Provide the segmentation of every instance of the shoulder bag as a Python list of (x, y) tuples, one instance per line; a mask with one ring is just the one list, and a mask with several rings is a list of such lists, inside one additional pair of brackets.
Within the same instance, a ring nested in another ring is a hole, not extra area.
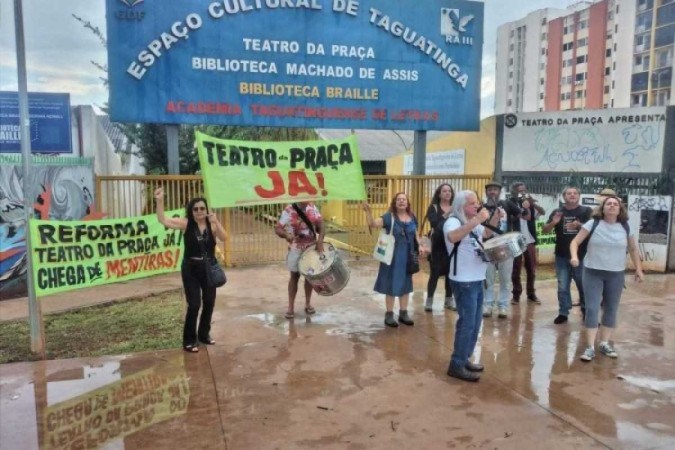
[(391, 264), (393, 258), (395, 243), (395, 237), (393, 236), (394, 218), (390, 213), (391, 219), (391, 225), (389, 234), (384, 226), (381, 230), (375, 247), (373, 253), (373, 258), (387, 265)]
[[(226, 275), (215, 257), (210, 257), (207, 252), (201, 237), (198, 232), (198, 227), (194, 230), (198, 242), (201, 248), (203, 256), (203, 261), (205, 265), (205, 269), (207, 284), (208, 287), (220, 287), (227, 283)], [(210, 234), (210, 227), (209, 232)]]

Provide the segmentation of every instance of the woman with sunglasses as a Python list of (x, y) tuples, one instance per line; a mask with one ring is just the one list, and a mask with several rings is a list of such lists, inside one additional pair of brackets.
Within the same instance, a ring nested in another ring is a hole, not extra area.
[[(211, 321), (216, 295), (216, 287), (207, 287), (205, 256), (213, 258), (215, 254), (216, 237), (222, 241), (226, 240), (226, 232), (214, 213), (209, 212), (206, 199), (201, 197), (191, 199), (186, 206), (186, 218), (166, 217), (164, 211), (164, 189), (160, 187), (155, 190), (154, 195), (156, 202), (156, 213), (159, 222), (168, 228), (181, 230), (183, 234), (184, 246), (181, 274), (188, 307), (186, 314), (183, 332), (183, 349), (188, 352), (195, 353), (199, 351), (199, 342), (208, 345), (216, 344), (210, 335)], [(197, 323), (200, 307), (202, 311), (197, 328)]]
[(570, 265), (576, 267), (580, 265), (579, 256), (579, 246), (588, 238), (587, 252), (584, 258), (582, 275), (586, 306), (584, 324), (586, 331), (586, 349), (579, 359), (589, 363), (595, 356), (595, 343), (598, 332), (600, 310), (602, 307), (602, 318), (599, 336), (599, 352), (611, 358), (617, 358), (618, 354), (610, 344), (611, 335), (616, 326), (616, 321), (619, 304), (624, 285), (624, 280), (627, 249), (635, 268), (635, 279), (640, 283), (644, 278), (640, 256), (634, 233), (628, 225), (628, 215), (625, 207), (617, 196), (607, 196), (599, 208), (594, 211), (592, 218), (584, 224), (570, 244)]

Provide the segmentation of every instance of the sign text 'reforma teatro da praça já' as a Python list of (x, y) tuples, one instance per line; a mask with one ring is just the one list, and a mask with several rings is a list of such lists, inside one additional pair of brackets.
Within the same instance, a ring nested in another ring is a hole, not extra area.
[(479, 129), (481, 66), (483, 38), (483, 2), (457, 0), (230, 0), (187, 2), (183, 0), (139, 1), (107, 0), (107, 21), (111, 117), (114, 121), (135, 122), (372, 129), (451, 130), (475, 131)]
[[(80, 288), (146, 277), (179, 270), (182, 257), (182, 232), (165, 228), (153, 214), (129, 218), (89, 221), (52, 221), (30, 220), (31, 246), (36, 295), (40, 296)], [(167, 211), (169, 217), (184, 217), (184, 210)]]

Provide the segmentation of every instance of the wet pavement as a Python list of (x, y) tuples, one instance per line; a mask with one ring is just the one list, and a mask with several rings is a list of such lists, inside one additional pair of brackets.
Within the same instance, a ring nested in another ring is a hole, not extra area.
[(371, 262), (350, 262), (351, 280), (343, 291), (332, 297), (315, 297), (316, 316), (307, 317), (299, 300), (294, 321), (284, 319), (287, 274), (281, 265), (228, 270), (229, 283), (219, 290), (212, 334), (218, 343), (193, 354), (175, 350), (119, 356), (0, 365), (0, 445), (1, 449), (74, 448), (146, 449), (150, 448), (285, 449), (305, 448), (366, 449), (402, 446), (420, 449), (457, 448), (619, 448), (634, 449), (675, 448), (675, 274), (650, 276), (641, 286), (630, 281), (623, 297), (615, 340), (619, 358), (614, 360), (599, 355), (589, 364), (578, 360), (583, 349), (579, 309), (575, 308), (568, 324), (553, 325), (557, 310), (554, 280), (537, 283), (542, 305), (523, 304), (512, 307), (508, 319), (486, 319), (475, 356), (487, 367), (479, 383), (471, 384), (448, 377), (445, 373), (452, 348), (456, 313), (442, 309), (441, 285), (432, 314), (423, 311), (426, 274), (415, 275), (415, 291), (411, 306), (416, 326), (384, 329), (384, 297), (372, 292), (377, 266)]

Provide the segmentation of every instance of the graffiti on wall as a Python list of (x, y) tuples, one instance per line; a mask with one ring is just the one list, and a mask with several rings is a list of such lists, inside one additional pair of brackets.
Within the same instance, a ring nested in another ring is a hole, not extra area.
[[(101, 218), (101, 214), (96, 212), (94, 201), (94, 176), (91, 164), (80, 165), (36, 165), (32, 167), (27, 184), (30, 188), (28, 195), (33, 205), (33, 217), (46, 220), (83, 220)], [(26, 279), (26, 236), (27, 230), (25, 219), (22, 168), (21, 164), (5, 164), (0, 165), (0, 300), (27, 295)]]
[(644, 269), (662, 272), (666, 270), (668, 251), (670, 219), (672, 208), (672, 196), (649, 196), (629, 195), (627, 204), (630, 226), (637, 231), (637, 237)]

